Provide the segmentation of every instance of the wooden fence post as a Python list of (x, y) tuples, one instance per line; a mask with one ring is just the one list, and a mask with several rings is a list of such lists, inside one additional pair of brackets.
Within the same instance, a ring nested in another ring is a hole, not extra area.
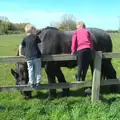
[(99, 100), (100, 85), (101, 71), (102, 56), (102, 52), (101, 51), (97, 51), (95, 52), (94, 61), (94, 71), (93, 75), (92, 88), (92, 94), (91, 99), (92, 103), (94, 103)]

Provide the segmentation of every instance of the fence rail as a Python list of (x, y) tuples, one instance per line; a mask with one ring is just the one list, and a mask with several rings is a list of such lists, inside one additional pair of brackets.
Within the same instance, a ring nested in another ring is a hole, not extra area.
[[(111, 58), (120, 58), (120, 53), (103, 53), (100, 51), (96, 51), (98, 52), (94, 52), (94, 66), (93, 81), (89, 81), (73, 83), (65, 83), (43, 84), (40, 85), (40, 90), (47, 89), (54, 89), (67, 88), (71, 88), (78, 87), (76, 88), (88, 87), (92, 86), (92, 93), (91, 100), (93, 103), (99, 100), (100, 85), (113, 85), (120, 84), (120, 80), (115, 79), (107, 80), (100, 80), (101, 74), (101, 67), (102, 59)], [(63, 61), (76, 60), (76, 57), (74, 55), (66, 54), (62, 54), (60, 55), (50, 55), (42, 56), (42, 61)], [(27, 85), (24, 85), (20, 86), (0, 86), (0, 92), (6, 92), (23, 91), (29, 91), (34, 90)], [(13, 63), (22, 62), (26, 62), (26, 59), (22, 57), (16, 56), (1, 56), (0, 59), (0, 63)]]
[[(92, 80), (87, 80), (89, 81), (81, 82), (83, 81), (79, 82), (67, 83), (60, 83), (46, 84), (40, 84), (40, 88), (39, 90), (51, 89), (55, 89), (68, 88), (79, 88), (88, 87), (92, 87)], [(9, 86), (0, 86), (0, 92), (10, 92), (25, 91), (31, 91), (36, 89), (29, 87), (31, 86), (25, 85), (17, 85), (15, 86), (11, 85)], [(101, 86), (110, 85), (115, 85), (120, 84), (120, 80), (113, 79), (109, 79), (107, 80), (103, 80), (99, 83), (101, 83)]]
[[(76, 60), (76, 56), (68, 54), (59, 54), (61, 55), (57, 54), (59, 55), (48, 55), (42, 56), (42, 61), (47, 61), (45, 62), (50, 61), (65, 61), (72, 60)], [(13, 63), (22, 62), (26, 62), (26, 59), (24, 57), (16, 56), (0, 56), (0, 63)], [(104, 59), (109, 58), (120, 58), (120, 53), (103, 53), (101, 57)]]

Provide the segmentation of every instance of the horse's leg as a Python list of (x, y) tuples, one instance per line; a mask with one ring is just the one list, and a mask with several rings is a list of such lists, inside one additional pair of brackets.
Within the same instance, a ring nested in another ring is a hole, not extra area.
[[(102, 66), (104, 70), (104, 74), (107, 79), (117, 79), (116, 72), (112, 64), (110, 59), (105, 59), (103, 62), (103, 66)], [(111, 85), (110, 90), (110, 92), (117, 92), (118, 90), (118, 85)]]
[[(64, 76), (59, 66), (56, 66), (55, 69), (55, 74), (60, 84), (61, 83), (66, 83), (65, 77)], [(63, 90), (62, 96), (64, 97), (65, 96), (69, 96), (69, 88), (65, 89), (61, 89)]]
[[(48, 81), (49, 84), (54, 83), (56, 83), (55, 79), (54, 68), (52, 64), (53, 63), (49, 63), (45, 64), (45, 70), (47, 75)], [(54, 99), (52, 98), (56, 97), (56, 90), (55, 89), (51, 89), (50, 91), (49, 89), (49, 94), (48, 99)]]
[(112, 79), (117, 79), (116, 72), (112, 64), (110, 59), (105, 59), (103, 62), (103, 67), (105, 74), (106, 77), (107, 75), (107, 78)]

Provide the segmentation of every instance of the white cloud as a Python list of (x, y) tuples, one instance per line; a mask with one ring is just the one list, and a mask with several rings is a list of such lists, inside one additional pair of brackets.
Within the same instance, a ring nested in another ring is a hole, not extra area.
[(18, 23), (25, 22), (29, 22), (33, 24), (38, 28), (40, 28), (50, 25), (51, 22), (54, 21), (59, 21), (61, 16), (65, 13), (63, 12), (53, 12), (37, 11), (32, 11), (20, 12), (22, 13), (15, 11), (17, 12), (0, 12), (0, 16), (4, 16), (8, 17), (8, 18), (11, 22)]
[[(4, 16), (8, 17), (8, 19), (12, 22), (16, 23), (25, 22), (29, 22), (33, 24), (38, 28), (42, 28), (48, 26), (49, 26), (52, 21), (56, 22), (60, 21), (62, 15), (66, 13), (64, 12), (57, 12), (43, 11), (35, 10), (37, 11), (31, 10), (33, 11), (16, 12), (18, 11), (12, 12), (0, 12), (0, 16)], [(81, 21), (81, 20), (85, 22), (88, 27), (96, 27), (104, 29), (118, 29), (118, 20), (117, 16), (92, 16), (84, 15), (80, 15), (77, 13), (78, 14), (73, 14), (76, 19), (76, 20)]]

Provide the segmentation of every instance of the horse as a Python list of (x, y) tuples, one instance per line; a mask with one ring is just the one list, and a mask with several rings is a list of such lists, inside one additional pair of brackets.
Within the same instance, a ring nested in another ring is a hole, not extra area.
[[(70, 54), (71, 52), (72, 34), (73, 36), (74, 31), (61, 31), (54, 27), (47, 27), (43, 29), (39, 31), (38, 31), (36, 35), (40, 38), (41, 42), (40, 48), (41, 50), (42, 55), (46, 55), (61, 54)], [(42, 62), (43, 66), (45, 69), (47, 75), (48, 81), (49, 84), (54, 83), (56, 83), (55, 77), (56, 79), (56, 76), (59, 82), (60, 83), (65, 83), (66, 81), (63, 73), (62, 72), (61, 67), (75, 68), (73, 67), (77, 66), (77, 64), (76, 60), (70, 60), (66, 61), (58, 61)], [(101, 29), (95, 28), (87, 28), (91, 35), (93, 42), (95, 52), (96, 51), (108, 52), (112, 52), (112, 41), (108, 33)], [(104, 76), (104, 78), (111, 79), (116, 79), (116, 72), (111, 62), (111, 61), (110, 57), (109, 59), (103, 59), (102, 62), (102, 72)], [(27, 74), (27, 69), (22, 69), (23, 67), (27, 65), (24, 62), (21, 69), (17, 64), (16, 66), (18, 70), (16, 71), (12, 69), (11, 70), (12, 75), (13, 75), (20, 85), (21, 84), (20, 81), (24, 80), (26, 85), (28, 81)], [(54, 89), (50, 90), (49, 91), (49, 98), (53, 98), (56, 97), (56, 90)], [(69, 96), (69, 89), (61, 89), (63, 90), (62, 95), (63, 96)], [(94, 69), (93, 63), (93, 59), (90, 65), (92, 73), (93, 73), (93, 67)], [(21, 72), (25, 74), (21, 76)], [(17, 74), (17, 78), (16, 79), (15, 74)], [(19, 81), (18, 79), (19, 77)], [(30, 96), (29, 94), (28, 96)]]

